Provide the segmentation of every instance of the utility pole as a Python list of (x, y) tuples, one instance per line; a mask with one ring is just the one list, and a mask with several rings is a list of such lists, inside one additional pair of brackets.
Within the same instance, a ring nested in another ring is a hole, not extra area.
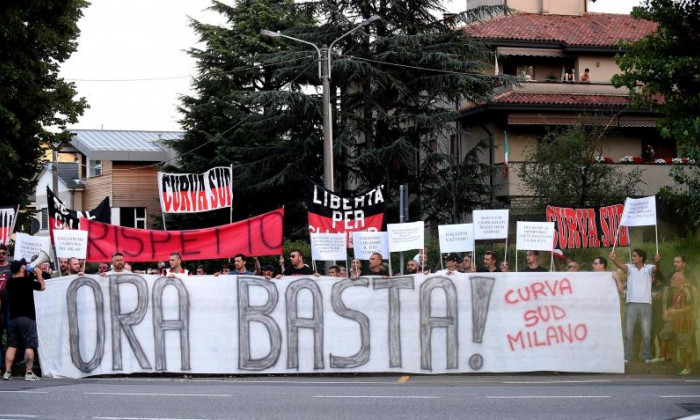
[(331, 103), (330, 82), (330, 66), (329, 49), (325, 44), (320, 48), (321, 70), (321, 74), (323, 86), (323, 138), (324, 136), (323, 151), (324, 187), (330, 191), (335, 191), (334, 178), (333, 130)]

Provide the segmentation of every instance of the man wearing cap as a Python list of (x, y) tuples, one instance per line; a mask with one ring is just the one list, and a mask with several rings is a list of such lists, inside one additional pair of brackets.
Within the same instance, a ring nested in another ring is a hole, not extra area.
[(23, 346), (25, 350), (24, 360), (26, 368), (25, 381), (36, 381), (40, 379), (33, 373), (34, 352), (38, 345), (34, 299), (34, 290), (41, 291), (45, 290), (45, 283), (40, 269), (34, 270), (35, 274), (27, 273), (26, 261), (22, 259), (11, 263), (11, 270), (12, 276), (7, 283), (7, 289), (10, 306), (10, 326), (8, 340), (8, 348), (5, 355), (5, 371), (3, 375), (3, 380), (9, 380), (11, 376), (11, 370), (18, 346)]
[(450, 252), (445, 258), (446, 269), (436, 271), (435, 275), (449, 275), (447, 276), (453, 275), (458, 272), (460, 257), (456, 254)]
[(10, 264), (7, 259), (8, 255), (8, 250), (5, 244), (0, 244), (0, 354), (5, 354), (2, 350), (2, 339), (3, 331), (9, 331), (9, 303), (6, 289), (7, 281), (11, 278), (12, 274), (10, 268)]
[(262, 276), (269, 280), (275, 276), (275, 271), (273, 266), (269, 264), (267, 264), (262, 267)]

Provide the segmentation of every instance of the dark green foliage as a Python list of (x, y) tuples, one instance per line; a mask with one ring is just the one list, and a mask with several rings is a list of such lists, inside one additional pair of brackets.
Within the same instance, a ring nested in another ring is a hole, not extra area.
[(2, 157), (3, 175), (0, 179), (0, 206), (21, 204), (26, 205), (36, 182), (35, 178), (41, 167), (43, 153), (41, 145), (67, 141), (66, 124), (75, 123), (87, 105), (84, 99), (75, 100), (75, 87), (58, 76), (60, 64), (67, 60), (77, 47), (76, 40), (79, 34), (77, 23), (87, 2), (80, 0), (53, 1), (43, 0), (20, 2), (12, 0), (2, 2), (0, 9), (0, 153)]
[[(467, 37), (464, 32), (447, 26), (428, 11), (441, 8), (439, 1), (338, 1), (295, 4), (289, 1), (238, 1), (232, 8), (215, 2), (213, 8), (228, 17), (228, 25), (220, 28), (192, 23), (207, 47), (191, 52), (199, 61), (200, 73), (195, 81), (198, 97), (183, 97), (185, 140), (174, 145), (182, 153), (200, 147), (190, 158), (183, 159), (180, 170), (187, 172), (203, 171), (217, 164), (234, 165), (235, 219), (243, 218), (286, 204), (286, 235), (306, 237), (305, 184), (307, 178), (320, 179), (323, 167), (322, 91), (316, 51), (311, 46), (280, 38), (261, 37), (260, 29), (277, 31), (319, 45), (328, 45), (369, 17), (377, 14), (382, 19), (354, 32), (337, 43), (332, 51), (331, 87), (336, 191), (348, 195), (387, 180), (392, 205), (400, 184), (407, 183), (411, 192), (421, 194), (439, 184), (446, 174), (438, 173), (437, 156), (432, 144), (448, 141), (455, 128), (457, 106), (463, 98), (475, 102), (487, 100), (494, 82), (482, 72), (492, 56), (483, 45)], [(482, 9), (454, 17), (459, 21), (467, 21), (494, 9)], [(459, 206), (471, 206), (470, 201), (459, 198)], [(484, 173), (463, 167), (463, 173)], [(390, 213), (386, 219), (393, 222), (396, 215)], [(457, 211), (468, 212), (472, 208), (464, 207)]]
[[(687, 196), (679, 199), (692, 209), (691, 214), (700, 214), (700, 170), (697, 165), (700, 160), (700, 0), (647, 0), (639, 7), (634, 8), (632, 15), (637, 18), (647, 19), (658, 23), (658, 31), (636, 42), (623, 45), (625, 53), (615, 58), (623, 73), (615, 76), (612, 82), (617, 86), (627, 86), (635, 106), (658, 109), (664, 115), (658, 125), (663, 137), (675, 141), (680, 156), (694, 159), (696, 163), (690, 168), (676, 167), (672, 172), (673, 179), (681, 185), (672, 193)], [(695, 228), (700, 227), (700, 219), (696, 215), (693, 219)]]
[(602, 127), (580, 123), (561, 129), (553, 129), (548, 131), (535, 147), (528, 151), (527, 160), (519, 169), (519, 176), (535, 196), (537, 207), (542, 210), (549, 204), (578, 208), (593, 207), (624, 202), (625, 198), (634, 196), (641, 182), (641, 170), (635, 169), (626, 173), (617, 169), (613, 165), (596, 163), (596, 159), (602, 155), (600, 140), (603, 131)]

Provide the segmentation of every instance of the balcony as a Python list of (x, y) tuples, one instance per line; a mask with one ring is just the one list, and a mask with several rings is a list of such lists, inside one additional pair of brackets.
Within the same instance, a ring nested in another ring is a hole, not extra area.
[[(670, 175), (670, 170), (676, 165), (662, 164), (621, 164), (614, 163), (610, 165), (624, 173), (628, 173), (636, 169), (641, 169), (643, 184), (639, 186), (638, 194), (642, 196), (656, 195), (660, 188), (674, 183)], [(518, 174), (519, 168), (522, 164), (520, 163), (511, 162), (509, 166), (508, 176), (504, 179), (500, 170), (492, 177), (492, 181), (496, 188), (496, 197), (519, 196), (526, 196), (531, 195), (531, 190), (523, 182)], [(690, 166), (682, 166), (686, 169)]]

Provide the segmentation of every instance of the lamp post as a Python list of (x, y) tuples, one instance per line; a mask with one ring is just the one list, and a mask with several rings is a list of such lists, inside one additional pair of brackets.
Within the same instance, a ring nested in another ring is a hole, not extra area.
[(263, 29), (260, 34), (272, 37), (280, 37), (310, 45), (315, 48), (319, 56), (319, 76), (322, 80), (323, 106), (323, 138), (324, 142), (323, 153), (324, 181), (324, 187), (330, 191), (334, 191), (334, 167), (333, 148), (332, 125), (332, 112), (330, 100), (331, 58), (330, 51), (337, 42), (359, 29), (372, 23), (381, 17), (374, 15), (369, 18), (364, 20), (357, 26), (333, 41), (328, 48), (325, 44), (320, 48), (313, 43), (276, 32)]

